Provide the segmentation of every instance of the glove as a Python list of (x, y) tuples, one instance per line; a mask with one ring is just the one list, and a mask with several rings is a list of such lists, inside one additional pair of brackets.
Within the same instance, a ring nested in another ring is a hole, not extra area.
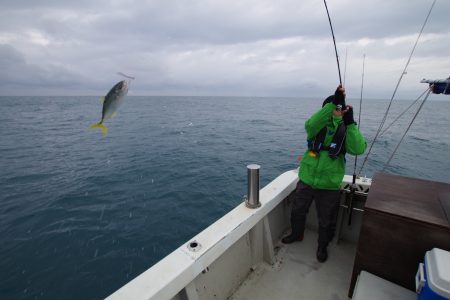
[(343, 116), (343, 121), (346, 126), (352, 124), (356, 124), (356, 121), (355, 123), (353, 113), (353, 109), (350, 105), (348, 108), (347, 106), (347, 110)]
[(344, 91), (340, 90), (342, 87), (343, 86), (339, 85), (335, 92), (334, 98), (332, 102), (336, 105), (342, 105), (342, 108), (345, 108), (345, 96)]

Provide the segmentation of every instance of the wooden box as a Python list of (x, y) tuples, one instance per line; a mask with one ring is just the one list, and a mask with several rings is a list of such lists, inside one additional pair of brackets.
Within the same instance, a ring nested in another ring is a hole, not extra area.
[(439, 248), (450, 251), (450, 184), (411, 178), (381, 173), (376, 173), (366, 203), (361, 231), (356, 253), (349, 293), (350, 298), (359, 272), (364, 270), (408, 289), (415, 291), (415, 276), (419, 263), (424, 261), (425, 252), (433, 248)]

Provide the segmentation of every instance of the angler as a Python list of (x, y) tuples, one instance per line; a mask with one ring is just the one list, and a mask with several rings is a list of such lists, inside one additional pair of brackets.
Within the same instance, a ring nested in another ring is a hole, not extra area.
[(282, 239), (283, 243), (289, 244), (303, 239), (307, 214), (313, 199), (317, 208), (319, 223), (319, 230), (318, 247), (316, 255), (319, 262), (325, 262), (328, 257), (327, 246), (335, 234), (340, 194), (340, 188), (345, 172), (345, 153), (356, 155), (362, 154), (366, 148), (366, 142), (359, 130), (353, 116), (353, 107), (345, 105), (345, 89), (339, 84), (334, 96), (330, 96), (323, 103), (323, 107), (309, 118), (305, 124), (309, 147), (302, 159), (299, 171), (299, 179), (296, 190), (291, 215), (291, 234)]

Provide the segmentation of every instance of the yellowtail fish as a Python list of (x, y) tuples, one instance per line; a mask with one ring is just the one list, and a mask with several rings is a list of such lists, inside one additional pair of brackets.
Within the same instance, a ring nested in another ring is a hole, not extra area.
[(119, 107), (123, 102), (126, 95), (128, 91), (128, 85), (127, 81), (123, 80), (114, 85), (111, 89), (106, 96), (100, 98), (103, 102), (102, 115), (101, 122), (97, 123), (90, 126), (90, 129), (99, 128), (102, 130), (103, 135), (106, 135), (108, 131), (107, 127), (102, 123), (106, 120), (114, 116), (116, 112)]

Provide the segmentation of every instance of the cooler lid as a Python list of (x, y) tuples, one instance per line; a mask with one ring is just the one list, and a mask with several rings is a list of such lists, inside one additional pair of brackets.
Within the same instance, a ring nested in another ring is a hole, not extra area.
[(437, 294), (443, 297), (450, 299), (450, 252), (438, 248), (434, 248), (431, 250), (426, 252), (425, 256), (426, 274), (427, 274), (428, 286)]

